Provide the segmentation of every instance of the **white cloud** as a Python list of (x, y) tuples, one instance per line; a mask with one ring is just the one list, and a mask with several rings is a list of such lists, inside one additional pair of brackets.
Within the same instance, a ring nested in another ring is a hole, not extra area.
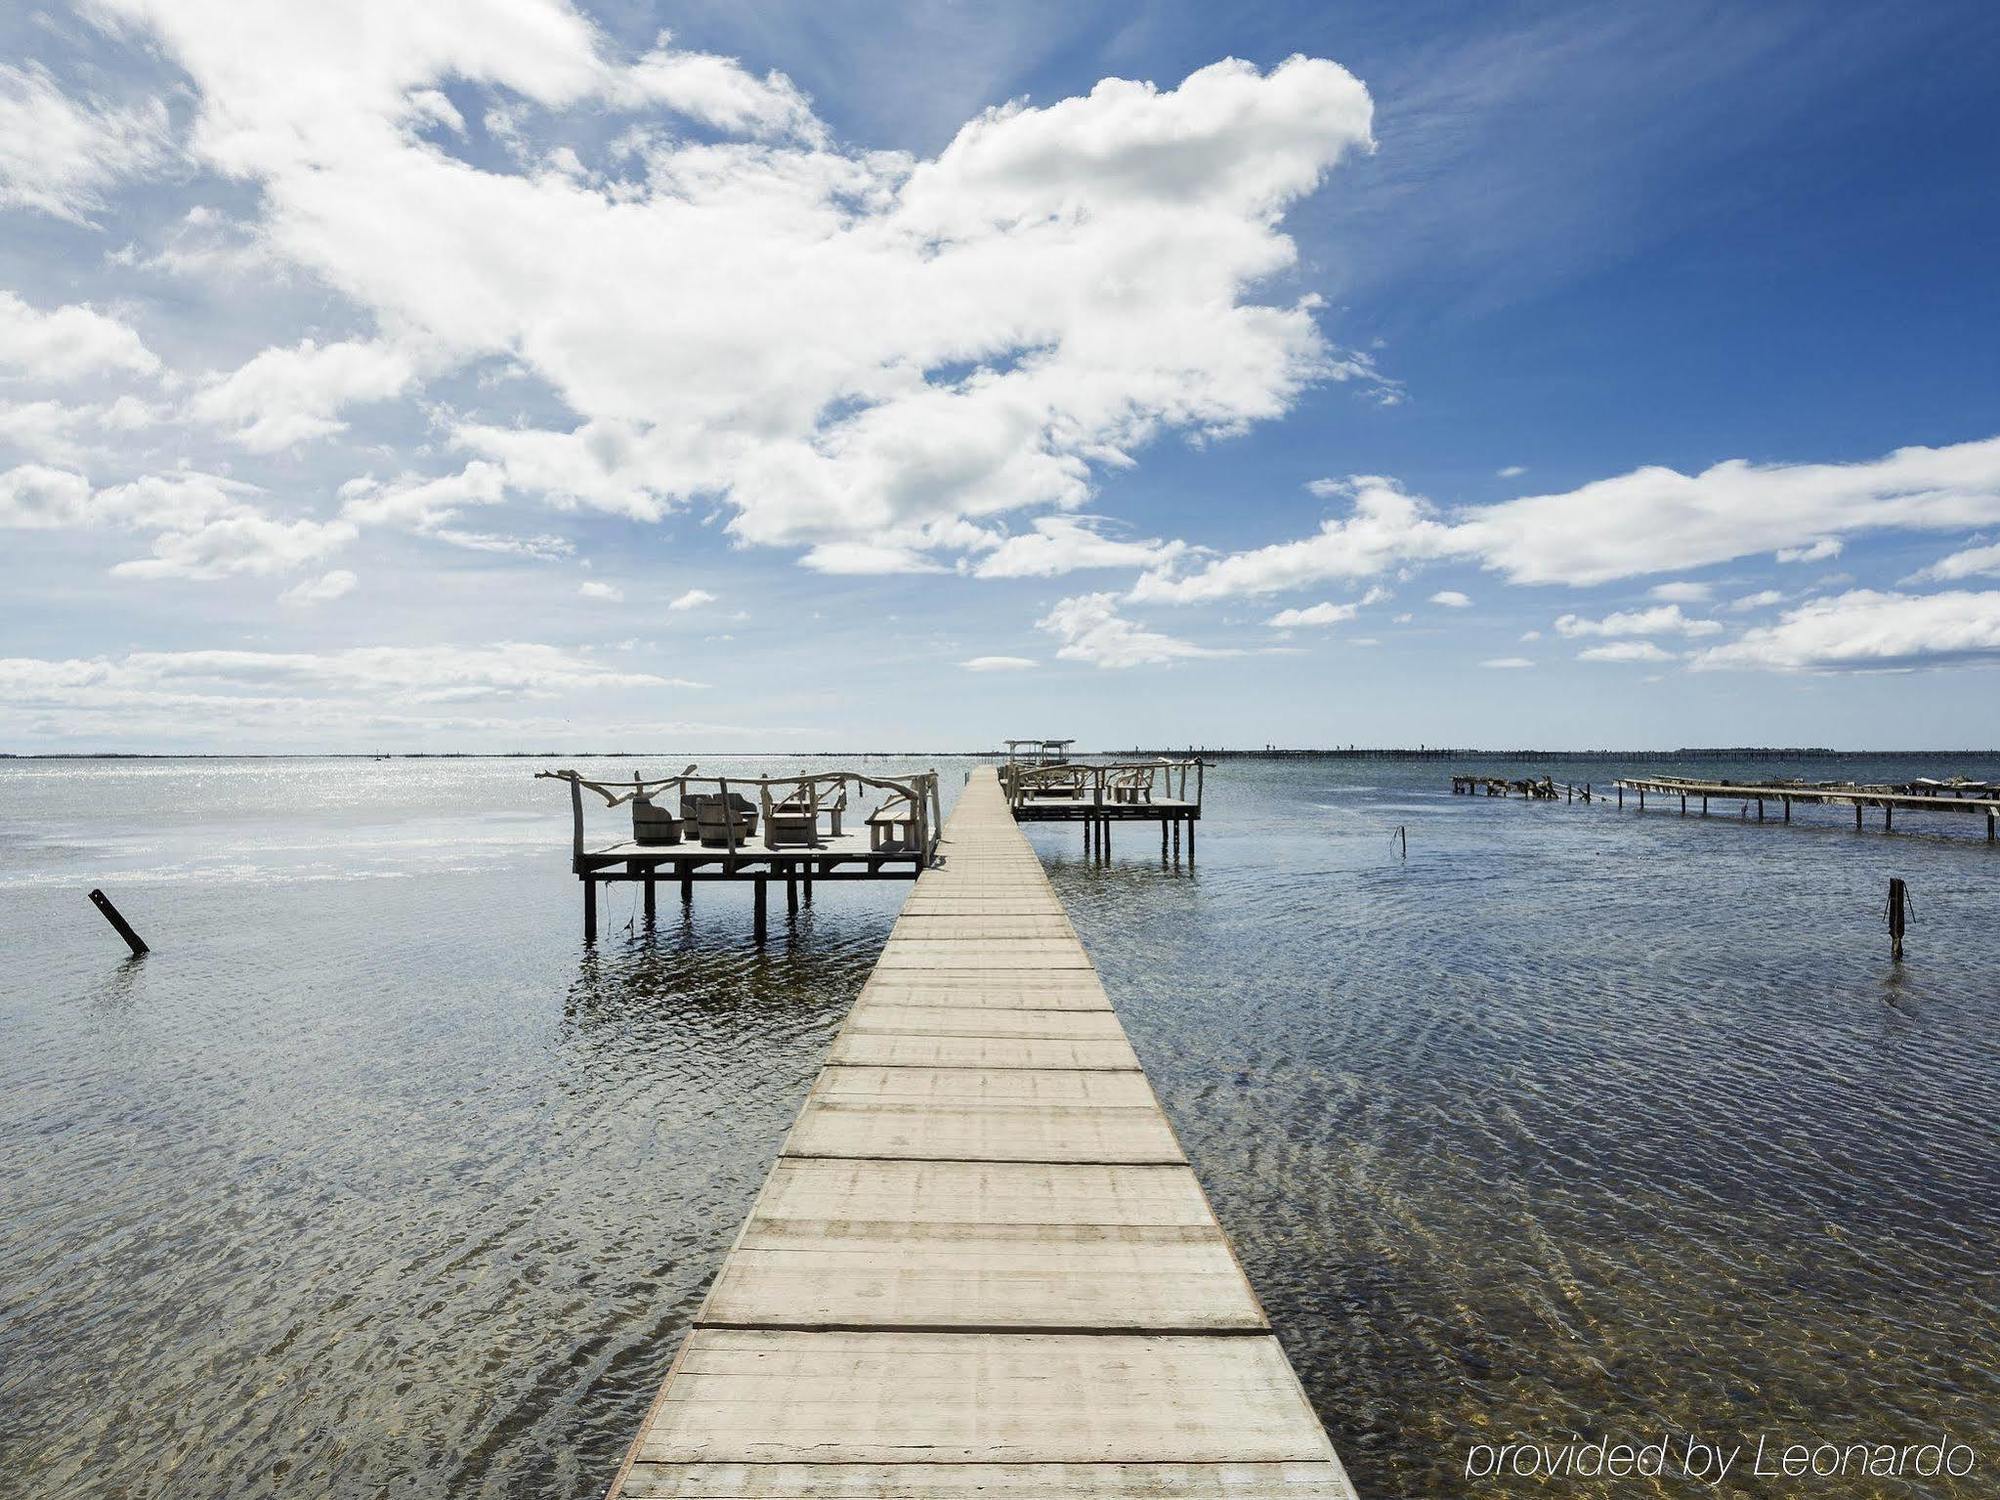
[(1741, 612), (1763, 608), (1783, 602), (1788, 595), (1776, 589), (1765, 589), (1735, 599), (1729, 606), (1732, 611)]
[(1503, 467), (1496, 471), (1496, 477), (1505, 479), (1519, 477), (1527, 472), (1526, 467), (1518, 464)]
[(195, 396), (190, 407), (197, 418), (225, 429), (232, 441), (255, 452), (274, 452), (345, 430), (338, 413), (349, 404), (387, 400), (402, 393), (416, 376), (415, 366), (407, 353), (387, 344), (352, 341), (321, 345), (308, 338), (294, 348), (268, 348), (230, 374), (217, 377)]
[(1638, 641), (1624, 640), (1584, 649), (1578, 653), (1578, 659), (1586, 661), (1626, 663), (1637, 662), (1662, 662), (1676, 659), (1672, 654), (1663, 650), (1651, 641)]
[(269, 515), (249, 498), (260, 493), (254, 486), (193, 470), (147, 477), (96, 489), (79, 473), (25, 464), (0, 474), (0, 529), (89, 528), (153, 532), (151, 557), (120, 562), (111, 572), (128, 577), (210, 579), (239, 574), (268, 575), (290, 571), (321, 560), (352, 542), (357, 529), (346, 521), (285, 520)]
[(1119, 669), (1189, 658), (1235, 655), (1233, 651), (1206, 647), (1148, 629), (1118, 615), (1116, 594), (1100, 593), (1062, 599), (1037, 625), (1062, 641), (1055, 653), (1059, 659), (1087, 662), (1102, 669)]
[(1084, 569), (1112, 567), (1157, 568), (1168, 564), (1186, 551), (1186, 543), (1158, 539), (1124, 540), (1104, 535), (1091, 518), (1054, 516), (1035, 519), (1032, 531), (1008, 537), (970, 570), (979, 578), (1049, 577)]
[[(511, 491), (649, 517), (696, 499), (721, 499), (739, 540), (807, 548), (822, 571), (912, 571), (938, 525), (1083, 504), (1100, 469), (1122, 466), (1162, 433), (1224, 436), (1282, 415), (1314, 380), (1381, 381), (1364, 360), (1329, 346), (1310, 296), (1279, 306), (1248, 300), (1297, 259), (1281, 218), (1344, 154), (1370, 146), (1368, 91), (1335, 63), (1296, 57), (1266, 72), (1234, 60), (1199, 69), (1172, 89), (1107, 79), (1083, 97), (985, 111), (933, 158), (837, 147), (789, 80), (665, 45), (627, 64), (583, 17), (547, 0), (400, 0), (244, 22), (241, 7), (218, 0), (104, 0), (112, 10), (152, 29), (192, 78), (200, 105), (190, 148), (204, 165), (255, 185), (264, 245), (354, 300), (379, 325), (434, 349), (440, 372), (485, 356), (512, 357), (579, 418), (574, 432), (509, 428), (469, 416), (450, 435), (471, 454), (503, 464)], [(454, 125), (437, 94), (444, 80), (501, 95), (527, 170), (483, 171), (424, 137)], [(554, 156), (539, 141), (567, 110), (651, 113), (662, 103), (723, 135), (640, 130), (605, 165)]]
[(1950, 582), (1984, 576), (2000, 576), (2000, 544), (1968, 547), (1954, 552), (1912, 575), (1911, 581), (1929, 581)]
[(21, 67), (0, 63), (0, 208), (22, 208), (81, 223), (103, 205), (101, 190), (112, 182), (158, 164), (167, 155), (168, 111), (157, 99), (136, 108), (121, 108), (96, 99), (81, 104), (64, 93), (45, 68), (33, 63)]
[(1650, 597), (1665, 602), (1677, 604), (1695, 604), (1703, 602), (1711, 597), (1712, 585), (1702, 582), (1682, 580), (1668, 582), (1653, 586), (1648, 592)]
[(1415, 557), (1445, 555), (1450, 545), (1450, 528), (1432, 518), (1427, 503), (1404, 492), (1394, 480), (1364, 475), (1347, 482), (1318, 481), (1311, 487), (1317, 495), (1347, 494), (1352, 496), (1352, 514), (1346, 519), (1328, 518), (1317, 534), (1305, 540), (1268, 546), (1217, 559), (1189, 576), (1177, 578), (1159, 570), (1142, 576), (1130, 594), (1135, 601), (1190, 603), (1277, 592), (1335, 580), (1377, 576)]
[(0, 374), (19, 375), (40, 383), (72, 381), (88, 375), (107, 374), (151, 375), (158, 371), (161, 363), (131, 326), (86, 304), (64, 305), (43, 313), (9, 291), (0, 290)]
[(1335, 604), (1328, 601), (1307, 607), (1286, 609), (1270, 617), (1265, 623), (1272, 628), (1281, 629), (1309, 626), (1326, 626), (1351, 620), (1359, 614), (1360, 603)]
[(1002, 672), (1034, 669), (1038, 664), (1034, 659), (1015, 656), (992, 655), (971, 658), (960, 664), (964, 669), (975, 672)]
[(800, 559), (804, 566), (815, 571), (836, 575), (870, 575), (947, 572), (941, 563), (910, 546), (885, 543), (857, 542), (820, 543)]
[(1470, 607), (1473, 602), (1469, 596), (1457, 590), (1441, 590), (1430, 596), (1429, 602), (1448, 608), (1459, 609)]
[(1471, 560), (1515, 583), (1590, 586), (1648, 574), (1685, 571), (1762, 552), (1808, 562), (1835, 554), (1841, 535), (1884, 529), (1943, 531), (2000, 523), (2000, 437), (1935, 448), (1908, 447), (1867, 463), (1756, 466), (1734, 459), (1690, 476), (1665, 468), (1645, 468), (1559, 494), (1526, 497), (1447, 516), (1386, 478), (1370, 477), (1314, 485), (1315, 493), (1353, 495), (1350, 515), (1328, 518), (1315, 536), (1218, 558), (1184, 578), (1149, 573), (1134, 590), (1134, 598), (1187, 603), (1304, 587), (1329, 580), (1374, 576), (1415, 563), (1442, 558)]
[(2000, 659), (2000, 592), (1947, 591), (1922, 597), (1893, 592), (1858, 590), (1831, 597), (1811, 600), (1784, 612), (1777, 624), (1751, 628), (1738, 639), (1703, 651), (1692, 663), (1698, 669), (1747, 667), (1792, 671), (1888, 670)]
[(1673, 633), (1695, 636), (1718, 634), (1724, 628), (1718, 621), (1685, 615), (1678, 604), (1667, 604), (1636, 611), (1616, 612), (1595, 620), (1568, 613), (1556, 619), (1553, 626), (1560, 635), (1571, 638), (1597, 636), (1601, 637), (1640, 636)]
[(1386, 588), (1372, 588), (1351, 604), (1311, 604), (1302, 610), (1279, 610), (1264, 623), (1274, 630), (1291, 630), (1296, 626), (1326, 626), (1351, 619), (1372, 604), (1378, 604), (1391, 596)]
[(1522, 633), (1519, 638), (1523, 642), (1530, 642), (1538, 640), (1542, 638), (1542, 632), (1537, 629), (1531, 629)]
[(1533, 668), (1536, 662), (1528, 658), (1515, 656), (1484, 659), (1479, 664), (1482, 668), (1510, 670)]
[(291, 606), (304, 607), (335, 601), (351, 593), (359, 581), (352, 571), (339, 569), (328, 571), (317, 579), (304, 581), (285, 591), (279, 597), (279, 603)]
[(1827, 560), (1840, 555), (1843, 549), (1843, 544), (1840, 539), (1832, 537), (1820, 537), (1800, 546), (1781, 548), (1774, 554), (1778, 563), (1806, 563)]
[(717, 596), (706, 590), (699, 588), (691, 588), (670, 601), (667, 607), (673, 611), (686, 611), (696, 609), (715, 602)]
[(622, 602), (625, 597), (622, 589), (613, 584), (594, 580), (586, 580), (580, 584), (579, 591), (580, 596), (589, 599), (607, 602)]

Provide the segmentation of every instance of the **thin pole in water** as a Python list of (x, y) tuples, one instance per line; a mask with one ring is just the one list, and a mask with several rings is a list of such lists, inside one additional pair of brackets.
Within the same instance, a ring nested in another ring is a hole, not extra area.
[(133, 957), (140, 957), (149, 952), (148, 946), (130, 925), (107, 896), (99, 889), (94, 888), (88, 893), (88, 897), (128, 946)]
[(1887, 918), (1892, 947), (1892, 959), (1899, 961), (1903, 958), (1903, 943), (1905, 931), (1907, 910), (1912, 904), (1908, 899), (1906, 883), (1903, 879), (1891, 877), (1887, 905)]

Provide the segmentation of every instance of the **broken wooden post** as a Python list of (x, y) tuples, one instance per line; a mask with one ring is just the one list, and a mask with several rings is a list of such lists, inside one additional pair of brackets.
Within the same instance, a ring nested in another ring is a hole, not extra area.
[(94, 888), (88, 893), (88, 897), (118, 934), (128, 945), (134, 958), (142, 956), (149, 952), (148, 946), (130, 925), (107, 896), (99, 889)]
[(1892, 959), (1900, 961), (1903, 956), (1903, 943), (1908, 902), (1906, 885), (1904, 879), (1891, 877), (1890, 881), (1887, 906), (1887, 918), (1892, 947)]

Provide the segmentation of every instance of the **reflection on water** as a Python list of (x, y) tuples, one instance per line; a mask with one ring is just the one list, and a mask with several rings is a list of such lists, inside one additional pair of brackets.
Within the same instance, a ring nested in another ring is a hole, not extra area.
[[(1111, 866), (1086, 861), (1075, 828), (1032, 831), (1273, 1319), (1364, 1493), (1376, 1496), (1696, 1494), (1686, 1483), (1464, 1479), (1469, 1443), (1587, 1436), (1927, 1442), (1944, 1429), (1982, 1448), (1974, 1479), (1821, 1481), (1825, 1495), (1986, 1495), (2000, 1453), (1995, 1238), (2000, 1228), (2000, 1090), (1990, 914), (1996, 855), (1964, 827), (1857, 836), (1834, 817), (1783, 825), (1450, 797), (1442, 765), (1234, 762), (1211, 774), (1197, 869), (1163, 870), (1145, 833), (1119, 829)], [(0, 1172), (9, 1205), (0, 1227), (0, 1489), (9, 1494), (587, 1495), (601, 1491), (893, 917), (904, 888), (835, 883), (756, 951), (747, 892), (700, 886), (690, 914), (667, 887), (650, 929), (631, 890), (605, 900), (603, 943), (582, 949), (564, 802), (528, 781), (528, 762), (11, 764), (0, 780)], [(1908, 878), (1918, 903), (1905, 964), (1889, 964), (1880, 904), (1889, 874)], [(103, 883), (156, 951), (131, 963), (81, 893)], [(1733, 1493), (1800, 1494), (1799, 1481), (1750, 1480)], [(1994, 768), (1942, 761), (1894, 770), (1978, 774)]]

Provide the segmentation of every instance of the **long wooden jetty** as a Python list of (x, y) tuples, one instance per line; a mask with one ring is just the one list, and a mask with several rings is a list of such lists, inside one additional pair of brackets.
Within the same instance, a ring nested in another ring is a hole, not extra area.
[(1862, 830), (1864, 808), (1880, 809), (1884, 831), (1893, 831), (1895, 811), (1918, 812), (1947, 811), (1984, 816), (1987, 842), (2000, 840), (2000, 788), (1984, 782), (1922, 781), (1894, 784), (1780, 782), (1748, 783), (1677, 777), (1625, 777), (1615, 782), (1618, 806), (1622, 808), (1627, 790), (1636, 793), (1639, 811), (1644, 812), (1648, 793), (1660, 798), (1678, 798), (1682, 815), (1689, 811), (1691, 800), (1705, 816), (1710, 798), (1738, 803), (1745, 817), (1754, 804), (1756, 821), (1765, 821), (1767, 803), (1777, 804), (1784, 822), (1790, 822), (1793, 804), (1853, 807), (1855, 830)]
[(739, 1235), (610, 1489), (611, 1500), (808, 1500), (1119, 1497), (1123, 1500), (1353, 1500), (1354, 1492), (1173, 1134), (1093, 968), (990, 768), (974, 771)]

